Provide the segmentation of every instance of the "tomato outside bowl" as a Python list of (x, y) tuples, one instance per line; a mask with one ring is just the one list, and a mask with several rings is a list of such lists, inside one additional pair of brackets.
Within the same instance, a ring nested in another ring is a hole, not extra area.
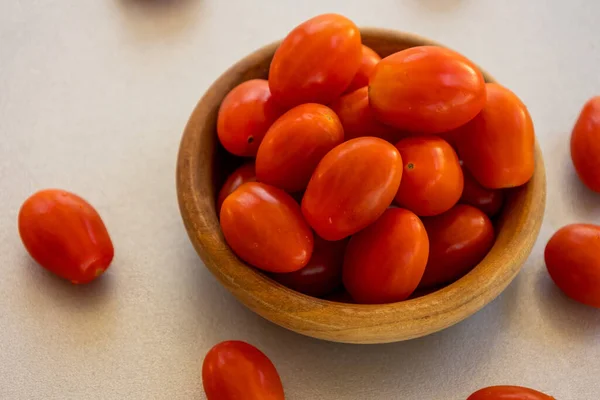
[[(397, 303), (374, 305), (346, 304), (314, 298), (286, 288), (237, 258), (227, 244), (221, 231), (216, 209), (216, 196), (226, 177), (241, 161), (227, 154), (218, 141), (216, 127), (219, 105), (228, 92), (242, 82), (257, 78), (267, 79), (270, 62), (280, 41), (257, 50), (234, 65), (219, 77), (200, 100), (187, 123), (179, 149), (176, 177), (179, 206), (189, 238), (206, 266), (237, 299), (250, 309), (275, 324), (304, 335), (330, 341), (363, 344), (397, 342), (427, 335), (447, 328), (471, 316), (498, 296), (516, 276), (530, 253), (539, 233), (545, 208), (546, 182), (542, 154), (536, 142), (534, 177), (524, 186), (511, 190), (496, 224), (497, 238), (491, 251), (471, 272), (453, 284), (428, 295)], [(422, 45), (442, 45), (416, 35), (383, 29), (366, 28), (361, 30), (363, 44), (370, 47), (383, 57), (406, 48)], [(482, 70), (487, 82), (495, 82), (491, 75)]]

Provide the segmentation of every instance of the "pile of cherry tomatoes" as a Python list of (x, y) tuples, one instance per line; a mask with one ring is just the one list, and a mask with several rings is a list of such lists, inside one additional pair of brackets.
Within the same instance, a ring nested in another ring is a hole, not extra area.
[[(482, 259), (494, 243), (494, 228), (490, 219), (502, 208), (504, 190), (526, 184), (534, 172), (534, 135), (532, 121), (525, 106), (514, 93), (497, 84), (487, 84), (473, 62), (450, 50), (427, 46), (410, 48), (383, 58), (361, 43), (360, 32), (350, 20), (335, 14), (317, 16), (294, 29), (281, 44), (272, 61), (268, 80), (250, 80), (234, 88), (221, 103), (217, 130), (220, 141), (228, 151), (247, 160), (224, 183), (217, 200), (223, 234), (234, 252), (247, 263), (268, 273), (280, 283), (307, 295), (363, 303), (383, 303), (405, 300), (421, 290), (430, 291), (461, 278)], [(84, 199), (68, 191), (49, 189), (36, 192), (22, 204), (18, 219), (19, 233), (28, 252), (43, 267), (75, 284), (91, 283), (110, 266), (115, 250), (99, 213)], [(244, 342), (228, 341), (216, 345), (206, 356), (201, 375), (208, 400), (284, 400), (284, 389), (274, 365), (261, 351)], [(559, 230), (546, 245), (545, 257), (548, 273), (565, 294), (580, 302), (600, 309), (600, 226), (574, 223)], [(571, 135), (571, 158), (581, 181), (592, 190), (600, 193), (600, 96), (586, 103)], [(526, 388), (514, 386), (492, 386), (473, 393), (467, 400), (495, 400), (510, 399), (553, 400), (551, 396)]]
[(249, 80), (232, 89), (220, 106), (216, 130), (222, 146), (232, 154), (245, 158), (244, 163), (228, 177), (218, 196), (217, 205), (224, 237), (234, 252), (245, 262), (270, 274), (275, 280), (301, 293), (338, 300), (343, 287), (349, 294), (347, 301), (374, 304), (402, 301), (422, 291), (431, 291), (461, 278), (483, 259), (496, 240), (492, 219), (502, 207), (504, 190), (526, 184), (534, 173), (534, 129), (528, 110), (515, 94), (500, 85), (487, 83), (479, 69), (467, 58), (451, 50), (433, 46), (412, 47), (381, 59), (376, 52), (362, 44), (359, 30), (352, 21), (340, 15), (326, 14), (308, 20), (291, 31), (274, 54), (267, 79)]

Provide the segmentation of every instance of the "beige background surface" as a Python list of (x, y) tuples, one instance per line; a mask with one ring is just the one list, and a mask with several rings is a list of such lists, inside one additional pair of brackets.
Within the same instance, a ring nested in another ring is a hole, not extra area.
[[(600, 398), (600, 312), (579, 305), (562, 296), (546, 275), (542, 255), (545, 242), (558, 227), (573, 221), (600, 222), (600, 196), (590, 194), (575, 178), (568, 154), (568, 134), (585, 99), (600, 94), (600, 2), (595, 0), (373, 0), (369, 1), (122, 0), (2, 0), (0, 8), (0, 399), (204, 399), (200, 376), (202, 357), (211, 346), (224, 339), (243, 339), (255, 344), (271, 357), (281, 373), (289, 399), (357, 399), (460, 400), (479, 387), (495, 384), (518, 384), (539, 388), (563, 400), (592, 400)], [(411, 342), (374, 346), (337, 345), (302, 337), (267, 323), (238, 304), (203, 267), (187, 239), (176, 204), (174, 170), (178, 141), (188, 116), (205, 89), (225, 68), (252, 50), (285, 35), (296, 24), (316, 14), (331, 11), (343, 13), (362, 26), (378, 26), (414, 32), (442, 42), (466, 54), (515, 91), (529, 106), (544, 153), (549, 181), (547, 214), (540, 238), (524, 270), (503, 295), (472, 318), (446, 331)], [(95, 284), (79, 288), (60, 281), (34, 265), (24, 251), (16, 232), (16, 216), (21, 202), (35, 190), (47, 187), (59, 187), (74, 191), (91, 201), (102, 214), (116, 244), (116, 257), (110, 272)]]

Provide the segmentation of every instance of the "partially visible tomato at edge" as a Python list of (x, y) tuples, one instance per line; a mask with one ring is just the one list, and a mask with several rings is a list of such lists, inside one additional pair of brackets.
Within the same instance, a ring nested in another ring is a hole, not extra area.
[(354, 23), (345, 17), (337, 14), (323, 14), (308, 20), (294, 28), (286, 37), (276, 51), (270, 66), (269, 75), (269, 85), (274, 98), (284, 107), (289, 108), (305, 103), (313, 103), (328, 104), (343, 93), (349, 85), (357, 72), (361, 63), (362, 52), (360, 32)]
[(340, 240), (361, 230), (380, 217), (391, 203), (399, 187), (402, 176), (402, 159), (397, 149), (389, 143), (381, 139), (373, 137), (360, 137), (343, 143), (332, 150), (324, 157), (315, 170), (302, 199), (302, 212), (305, 218), (318, 235), (329, 241)]
[(240, 341), (225, 341), (214, 346), (205, 357), (202, 368), (202, 383), (208, 400), (285, 400), (284, 391), (280, 377), (274, 365), (265, 354), (250, 344)]
[(98, 212), (84, 199), (72, 193), (57, 189), (47, 189), (35, 193), (26, 200), (21, 207), (18, 217), (18, 227), (20, 236), (25, 247), (29, 253), (42, 267), (75, 284), (88, 283), (104, 273), (112, 261), (114, 254), (114, 248), (107, 230)]
[(558, 230), (547, 243), (544, 254), (547, 270), (555, 284), (568, 296), (579, 302), (600, 309), (600, 226), (591, 224), (570, 224)]
[(368, 91), (368, 87), (363, 87), (353, 92), (343, 95), (331, 104), (331, 107), (338, 116), (343, 126), (345, 140), (366, 136), (378, 137), (387, 141), (394, 143), (401, 139), (404, 135), (396, 129), (383, 124), (376, 119), (369, 104)]
[(273, 279), (287, 287), (310, 296), (321, 297), (329, 295), (342, 286), (342, 269), (344, 254), (348, 241), (344, 240), (332, 242), (324, 240), (315, 235), (315, 243), (313, 252), (311, 258), (306, 266), (299, 270), (291, 273), (273, 274)]
[(302, 268), (307, 264), (312, 254), (314, 243), (313, 234), (303, 217), (299, 206), (291, 196), (282, 190), (266, 184), (255, 182), (250, 182), (242, 185), (226, 198), (222, 206), (220, 214), (220, 223), (223, 234), (227, 242), (232, 249), (241, 259), (258, 268), (270, 272), (292, 272)]
[(437, 134), (449, 131), (466, 123), (478, 114), (484, 106), (486, 101), (484, 77), (477, 67), (465, 57), (451, 50), (434, 46), (417, 46), (395, 53), (381, 60), (371, 74), (369, 82), (369, 95), (371, 107), (379, 120), (400, 130), (416, 133)]
[(600, 193), (600, 96), (596, 96), (588, 101), (584, 106), (576, 123), (572, 131), (570, 144), (571, 156), (574, 166), (580, 179), (589, 189)]
[(221, 208), (222, 204), (227, 196), (244, 183), (256, 181), (256, 177), (255, 166), (254, 162), (248, 162), (237, 168), (227, 179), (220, 190), (218, 195), (217, 204), (217, 213), (219, 213)]
[(236, 156), (255, 156), (262, 139), (273, 122), (282, 114), (283, 110), (273, 101), (268, 82), (262, 79), (255, 79), (244, 82), (237, 86), (228, 93), (220, 105), (217, 122), (217, 132), (219, 140), (225, 149)]
[(499, 189), (488, 189), (480, 185), (474, 178), (469, 171), (463, 168), (464, 186), (462, 194), (459, 203), (468, 204), (481, 210), (490, 217), (494, 216), (501, 210), (504, 200), (504, 192)]
[(333, 110), (321, 104), (307, 103), (293, 108), (280, 117), (268, 130), (259, 148), (256, 159), (256, 168), (257, 180), (291, 192), (297, 192), (305, 189), (315, 169), (325, 154), (344, 141), (344, 130), (338, 117)]
[(523, 387), (515, 386), (493, 386), (481, 389), (470, 395), (466, 400), (555, 400), (555, 398), (535, 390)]
[(351, 83), (345, 91), (345, 93), (350, 93), (360, 88), (368, 86), (370, 76), (378, 62), (381, 60), (381, 57), (372, 49), (362, 44), (362, 57), (360, 66)]

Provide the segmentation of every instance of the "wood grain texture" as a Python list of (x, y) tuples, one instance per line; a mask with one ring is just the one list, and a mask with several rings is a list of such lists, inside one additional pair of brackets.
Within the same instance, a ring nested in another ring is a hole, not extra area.
[[(190, 239), (206, 266), (235, 297), (253, 311), (276, 324), (302, 334), (331, 341), (351, 343), (382, 343), (400, 341), (427, 335), (458, 323), (476, 312), (499, 295), (515, 277), (530, 253), (538, 235), (545, 209), (546, 187), (545, 173), (541, 151), (536, 143), (536, 167), (534, 177), (527, 185), (511, 191), (497, 225), (498, 236), (493, 248), (483, 261), (465, 277), (441, 290), (425, 296), (398, 303), (382, 305), (359, 305), (338, 303), (313, 298), (287, 289), (239, 260), (228, 247), (221, 232), (215, 209), (215, 198), (221, 183), (235, 163), (219, 145), (216, 133), (216, 122), (219, 105), (226, 94), (239, 83), (254, 78), (267, 78), (270, 61), (279, 42), (258, 50), (231, 67), (211, 86), (193, 111), (184, 132), (179, 151), (176, 176), (178, 199), (183, 220)], [(363, 42), (383, 56), (416, 45), (440, 45), (434, 42), (414, 35), (381, 29), (361, 29)], [(490, 75), (483, 72), (487, 82), (495, 82)]]

